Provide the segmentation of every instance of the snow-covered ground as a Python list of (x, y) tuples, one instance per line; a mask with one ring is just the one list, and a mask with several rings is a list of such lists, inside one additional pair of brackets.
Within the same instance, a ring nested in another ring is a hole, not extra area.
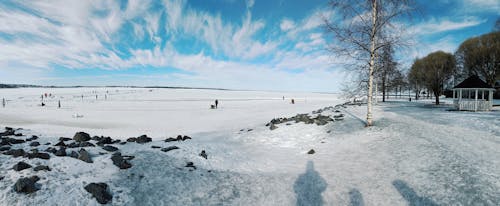
[[(365, 107), (356, 105), (336, 108), (345, 115), (344, 120), (331, 122), (323, 126), (292, 122), (279, 124), (277, 129), (271, 130), (264, 125), (276, 117), (291, 117), (298, 113), (305, 113), (344, 102), (332, 94), (199, 90), (133, 89), (79, 88), (75, 89), (56, 89), (46, 92), (57, 95), (48, 101), (46, 107), (39, 107), (42, 89), (24, 89), (0, 90), (0, 97), (5, 96), (9, 100), (6, 108), (0, 108), (0, 126), (23, 127), (24, 140), (34, 134), (40, 136), (38, 149), (42, 151), (49, 147), (46, 143), (55, 144), (60, 136), (72, 137), (75, 132), (84, 131), (94, 135), (103, 135), (122, 140), (144, 134), (153, 137), (153, 142), (142, 144), (133, 143), (115, 144), (123, 155), (133, 155), (132, 168), (120, 170), (110, 161), (111, 154), (98, 147), (87, 148), (95, 162), (91, 164), (72, 158), (51, 156), (51, 160), (16, 158), (0, 154), (0, 177), (0, 205), (94, 205), (98, 204), (83, 187), (91, 182), (106, 182), (113, 196), (112, 205), (500, 205), (500, 109), (489, 112), (464, 112), (448, 111), (446, 106), (433, 106), (424, 101), (415, 102), (395, 101), (378, 104), (375, 108), (375, 127), (364, 128)], [(29, 195), (15, 193), (11, 187), (19, 177), (35, 175), (40, 176), (40, 190)], [(48, 172), (34, 172), (31, 168), (18, 172), (9, 168), (21, 160), (33, 165), (42, 164), (53, 168)], [(169, 142), (160, 141), (179, 134), (192, 136), (192, 140)], [(163, 152), (150, 146), (168, 147), (175, 145), (181, 149)], [(220, 109), (212, 110), (208, 108), (215, 98), (220, 100)], [(208, 160), (198, 156), (202, 149), (207, 152)], [(197, 169), (185, 168), (186, 162), (193, 162)], [(27, 143), (11, 146), (30, 150)], [(335, 115), (334, 109), (322, 112), (322, 115)], [(57, 109), (59, 95), (63, 96), (61, 109)], [(296, 104), (290, 104), (288, 98), (295, 98)], [(81, 114), (83, 118), (73, 118), (73, 114)], [(109, 95), (107, 101), (102, 97), (107, 91)], [(99, 92), (96, 102), (93, 90)], [(315, 149), (315, 154), (306, 154), (311, 149)]]

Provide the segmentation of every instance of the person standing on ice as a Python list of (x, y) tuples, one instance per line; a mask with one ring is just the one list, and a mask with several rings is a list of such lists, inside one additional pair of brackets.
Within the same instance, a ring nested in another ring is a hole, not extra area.
[(6, 103), (5, 98), (3, 98), (2, 101), (2, 106), (5, 107)]
[(218, 100), (216, 98), (215, 103), (215, 107), (217, 110), (218, 106)]

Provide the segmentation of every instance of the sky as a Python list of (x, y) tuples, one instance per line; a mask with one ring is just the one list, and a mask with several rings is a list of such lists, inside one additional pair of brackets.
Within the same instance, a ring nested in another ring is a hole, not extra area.
[[(324, 31), (322, 18), (335, 19), (336, 13), (329, 8), (327, 0), (132, 0), (113, 1), (89, 0), (53, 0), (21, 1), (1, 0), (0, 5), (0, 83), (11, 83), (68, 86), (74, 85), (93, 86), (119, 85), (124, 86), (179, 86), (255, 90), (338, 92), (341, 86), (350, 75), (341, 64), (346, 60), (330, 54), (325, 46), (335, 40)], [(500, 15), (500, 0), (439, 0), (427, 1), (419, 0), (417, 4), (418, 12), (409, 19), (402, 21), (408, 36), (412, 37), (410, 47), (396, 51), (396, 58), (404, 71), (415, 58), (422, 57), (433, 51), (453, 52), (465, 39), (490, 32), (496, 20)]]

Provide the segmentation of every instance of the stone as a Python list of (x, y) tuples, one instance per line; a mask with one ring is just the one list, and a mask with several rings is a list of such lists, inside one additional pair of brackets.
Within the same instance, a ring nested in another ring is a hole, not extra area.
[(193, 139), (191, 137), (184, 135), (186, 136), (183, 136), (182, 140), (184, 141), (189, 139)]
[(159, 146), (153, 146), (155, 145), (151, 146), (151, 148), (156, 149), (162, 148)]
[(102, 204), (106, 204), (112, 200), (112, 196), (109, 192), (108, 189), (108, 185), (105, 183), (91, 183), (87, 185), (83, 188), (89, 193), (93, 195), (92, 196), (96, 199), (98, 203)]
[(81, 148), (78, 154), (78, 159), (88, 163), (93, 163), (92, 159), (91, 159), (90, 155), (86, 150), (82, 148), (82, 150)]
[(25, 155), (26, 154), (24, 150), (22, 149), (13, 149), (9, 150), (3, 153), (6, 155), (10, 155), (14, 157), (20, 157)]
[(121, 169), (127, 169), (133, 166), (127, 161), (129, 160), (124, 159), (120, 152), (117, 152), (112, 155), (111, 159), (114, 165)]
[(84, 132), (78, 132), (74, 135), (73, 140), (74, 140), (78, 142), (83, 142), (91, 140), (91, 139), (90, 135)]
[(170, 142), (177, 141), (177, 139), (172, 137), (170, 137), (166, 139), (165, 138), (164, 142)]
[(25, 140), (28, 141), (33, 141), (39, 138), (38, 136), (34, 135), (32, 135), (32, 137)]
[(187, 162), (186, 166), (184, 167), (190, 167), (194, 169), (196, 169), (196, 165), (195, 167), (193, 162)]
[(118, 150), (118, 148), (111, 146), (107, 145), (103, 147), (102, 148), (102, 149), (107, 151), (110, 152), (114, 152)]
[(6, 141), (7, 143), (12, 144), (22, 144), (26, 142), (25, 140), (21, 139), (7, 138)]
[(49, 147), (44, 151), (48, 152), (53, 153), (53, 154), (57, 152), (57, 150), (56, 149), (52, 147)]
[(278, 127), (273, 124), (271, 124), (270, 129), (270, 130), (274, 130), (278, 128)]
[(63, 141), (69, 141), (73, 139), (66, 137), (61, 137), (60, 136), (59, 141), (65, 142)]
[(206, 157), (208, 157), (205, 151), (206, 150), (202, 150), (200, 154), (199, 155), (204, 158), (207, 159), (209, 159)]
[(40, 165), (33, 168), (34, 171), (43, 171), (41, 170), (47, 171), (51, 171), (51, 170), (48, 166), (42, 165)]
[(11, 149), (11, 147), (9, 146), (4, 146), (0, 147), (0, 152), (5, 151), (7, 151)]
[(69, 156), (73, 158), (79, 159), (78, 158), (79, 154), (75, 151), (72, 151)]
[(114, 143), (112, 139), (113, 138), (107, 137), (103, 137), (99, 139), (97, 143), (97, 145), (102, 146), (106, 144), (112, 144)]
[(36, 147), (40, 145), (40, 143), (35, 141), (33, 142), (31, 142), (30, 145), (32, 147)]
[(36, 182), (41, 179), (37, 176), (31, 176), (33, 177), (25, 178), (21, 178), (18, 180), (16, 182), (14, 186), (14, 191), (18, 193), (22, 193), (29, 194), (37, 191), (38, 190), (39, 190), (37, 186), (36, 187)]
[(64, 141), (59, 141), (58, 143), (53, 146), (66, 147), (67, 146)]
[(182, 141), (183, 137), (182, 139), (182, 135), (178, 135), (177, 137), (177, 141)]
[(31, 153), (27, 153), (23, 156), (26, 157), (30, 159), (36, 158), (40, 159), (44, 159), (46, 160), (50, 159), (50, 155), (48, 153), (35, 152)]
[(164, 152), (170, 152), (168, 151), (179, 149), (179, 147), (175, 146), (168, 146), (170, 147), (162, 148), (161, 151)]
[(152, 140), (152, 138), (150, 138), (145, 135), (143, 135), (139, 136), (136, 140), (136, 142), (141, 144), (145, 143), (153, 141)]
[(59, 157), (65, 156), (67, 155), (66, 150), (64, 147), (60, 147), (59, 150), (58, 149), (55, 153), (54, 151), (55, 156), (61, 156)]
[(12, 169), (16, 171), (21, 171), (25, 169), (31, 168), (32, 166), (22, 161), (20, 162), (19, 162), (15, 165), (14, 165)]
[(13, 135), (15, 136), (19, 136), (17, 137), (22, 136), (24, 135), (21, 133), (17, 133), (15, 134)]
[(137, 138), (133, 137), (128, 138), (126, 141), (129, 142), (136, 142)]
[(316, 152), (314, 151), (316, 150), (312, 149), (308, 151), (307, 154), (314, 154)]

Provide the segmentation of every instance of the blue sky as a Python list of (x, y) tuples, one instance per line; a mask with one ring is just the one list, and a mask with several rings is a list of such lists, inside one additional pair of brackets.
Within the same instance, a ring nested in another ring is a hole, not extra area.
[[(48, 85), (144, 85), (211, 87), (237, 89), (305, 91), (337, 92), (347, 75), (339, 63), (347, 60), (329, 55), (325, 50), (325, 43), (335, 41), (323, 32), (321, 16), (334, 18), (336, 14), (329, 9), (326, 0), (167, 0), (160, 1), (146, 0), (101, 1), (63, 0), (17, 1), (4, 0), (0, 2), (0, 83), (22, 83)], [(410, 65), (412, 60), (438, 50), (454, 52), (460, 43), (467, 38), (490, 32), (496, 19), (500, 16), (500, 0), (434, 0), (430, 1), (418, 1), (419, 13), (414, 15), (411, 21), (399, 22), (404, 25), (413, 45), (396, 53), (403, 69)]]

